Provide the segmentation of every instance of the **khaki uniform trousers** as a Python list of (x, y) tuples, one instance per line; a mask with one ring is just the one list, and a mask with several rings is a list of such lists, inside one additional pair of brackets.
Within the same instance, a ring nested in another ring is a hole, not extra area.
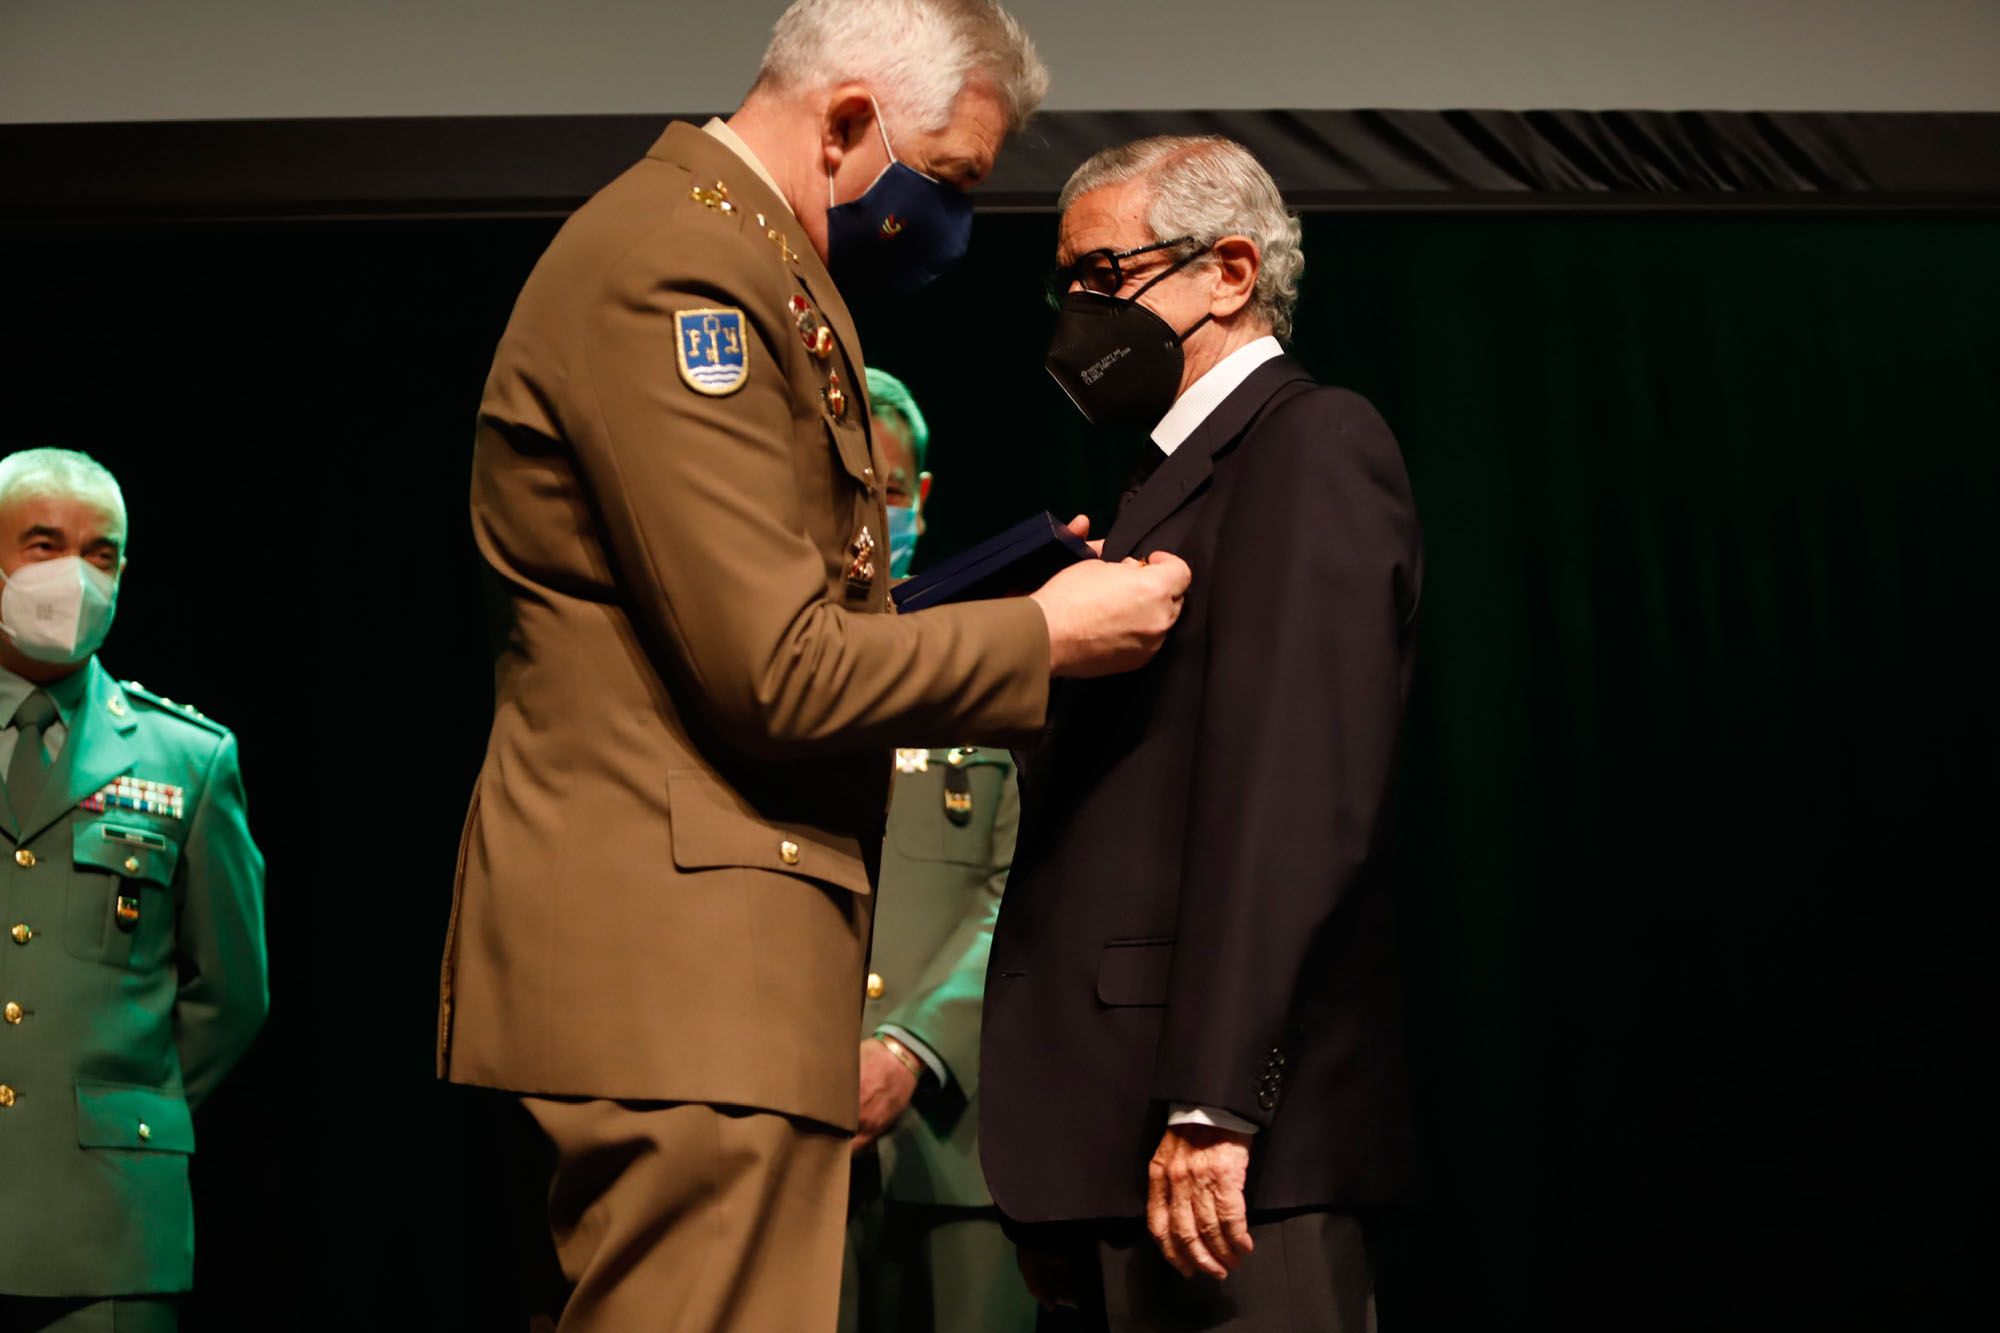
[(604, 1100), (522, 1097), (521, 1102), (547, 1139), (554, 1161), (548, 1196), (549, 1231), (569, 1294), (555, 1327), (565, 1333), (831, 1333), (837, 1320), (849, 1167), (849, 1135), (832, 1128), (770, 1112), (695, 1103), (630, 1103)]

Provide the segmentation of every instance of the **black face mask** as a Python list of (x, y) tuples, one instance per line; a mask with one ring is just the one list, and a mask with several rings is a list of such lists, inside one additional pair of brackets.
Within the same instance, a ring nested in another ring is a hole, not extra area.
[(1176, 399), (1184, 366), (1183, 342), (1212, 317), (1206, 314), (1186, 331), (1178, 332), (1136, 298), (1198, 257), (1197, 253), (1161, 273), (1128, 298), (1086, 290), (1071, 291), (1063, 297), (1045, 366), (1091, 425), (1106, 428), (1148, 430), (1158, 423)]

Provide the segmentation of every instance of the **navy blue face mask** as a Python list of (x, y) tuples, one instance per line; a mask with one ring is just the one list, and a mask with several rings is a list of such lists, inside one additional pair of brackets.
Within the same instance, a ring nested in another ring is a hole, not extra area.
[(968, 250), (974, 205), (965, 191), (920, 173), (899, 161), (891, 147), (877, 107), (876, 120), (891, 162), (861, 196), (846, 204), (832, 205), (832, 178), (829, 172), (828, 269), (844, 295), (904, 297), (913, 294), (957, 263)]

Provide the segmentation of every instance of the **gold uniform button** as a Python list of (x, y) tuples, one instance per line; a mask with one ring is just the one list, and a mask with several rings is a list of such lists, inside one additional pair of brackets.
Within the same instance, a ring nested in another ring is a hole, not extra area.
[(34, 931), (24, 923), (18, 923), (11, 928), (10, 936), (17, 945), (25, 945), (34, 938)]
[(800, 857), (800, 847), (796, 842), (789, 840), (782, 840), (779, 845), (779, 854), (782, 862), (787, 865), (795, 865), (799, 863)]
[(138, 1126), (137, 1131), (138, 1137), (142, 1142), (151, 1140), (152, 1135), (152, 1131), (149, 1125), (142, 1121)]
[(0, 1084), (0, 1109), (9, 1108), (15, 1104), (17, 1094), (11, 1086)]
[(880, 974), (871, 972), (866, 978), (866, 994), (869, 999), (879, 999), (885, 994), (886, 988), (884, 981)]
[(37, 858), (34, 852), (27, 848), (18, 848), (14, 855), (15, 863), (24, 868), (33, 868), (37, 862)]
[(136, 873), (140, 868), (140, 860), (135, 856), (128, 856), (123, 863), (124, 869), (129, 873)]
[(23, 1020), (25, 1012), (20, 1004), (10, 1001), (4, 1007), (4, 1017), (6, 1022), (11, 1025), (19, 1025)]

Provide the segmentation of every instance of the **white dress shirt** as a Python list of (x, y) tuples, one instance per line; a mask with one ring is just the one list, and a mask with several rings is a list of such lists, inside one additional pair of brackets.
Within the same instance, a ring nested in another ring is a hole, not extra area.
[[(1150, 434), (1154, 443), (1169, 457), (1253, 371), (1284, 351), (1276, 337), (1265, 335), (1233, 351), (1206, 372), (1180, 396)], [(1211, 1126), (1238, 1133), (1256, 1134), (1258, 1126), (1222, 1109), (1174, 1103), (1170, 1108), (1168, 1125), (1198, 1124)]]
[(1208, 370), (1180, 396), (1151, 433), (1152, 441), (1170, 456), (1193, 432), (1258, 366), (1284, 352), (1276, 336), (1265, 335), (1233, 351)]

